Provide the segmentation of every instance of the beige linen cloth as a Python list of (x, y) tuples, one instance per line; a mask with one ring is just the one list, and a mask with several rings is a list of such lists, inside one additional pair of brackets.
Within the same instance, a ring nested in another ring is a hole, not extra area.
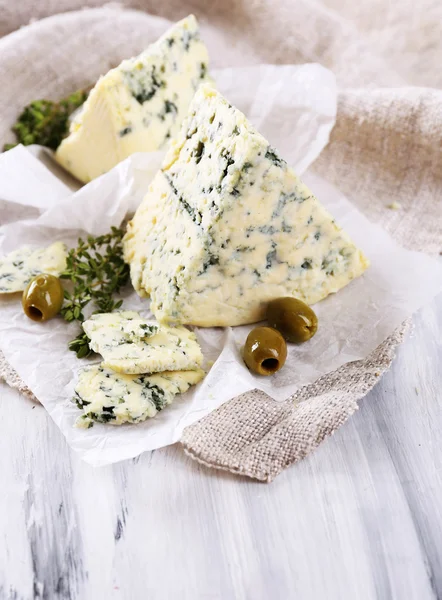
[[(435, 254), (442, 250), (442, 69), (442, 3), (438, 0), (376, 0), (356, 2), (352, 0), (165, 0), (131, 0), (120, 4), (175, 20), (193, 12), (200, 20), (214, 67), (264, 62), (283, 63), (319, 62), (335, 71), (340, 88), (338, 118), (328, 146), (314, 165), (315, 170), (340, 188), (373, 221), (381, 223), (403, 246)], [(144, 14), (112, 4), (100, 9), (101, 1), (63, 0), (0, 0), (0, 61), (0, 143), (10, 139), (8, 129), (25, 103), (40, 97), (57, 98), (91, 82), (122, 59), (140, 51), (166, 28), (161, 18), (154, 22)], [(365, 360), (351, 363), (305, 387), (287, 402), (276, 403), (261, 392), (249, 392), (227, 403), (186, 430), (181, 441), (187, 454), (204, 464), (269, 482), (286, 466), (304, 457), (341, 425), (357, 409), (357, 401), (365, 395), (391, 363), (395, 350), (408, 328), (404, 325)], [(24, 393), (30, 392), (0, 356), (0, 377)], [(402, 205), (398, 211), (387, 208), (394, 200)], [(20, 29), (31, 21), (54, 15)]]

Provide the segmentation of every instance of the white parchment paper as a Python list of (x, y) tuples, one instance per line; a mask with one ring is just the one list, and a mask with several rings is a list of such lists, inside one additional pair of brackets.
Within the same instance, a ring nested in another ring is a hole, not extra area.
[[(7, 359), (43, 404), (75, 450), (89, 463), (98, 466), (132, 457), (144, 451), (161, 447), (179, 440), (183, 429), (238, 394), (256, 388), (263, 390), (277, 401), (286, 399), (299, 388), (347, 362), (363, 358), (388, 336), (400, 323), (442, 290), (442, 267), (436, 259), (402, 249), (379, 227), (370, 223), (339, 191), (317, 177), (307, 175), (304, 180), (368, 256), (373, 264), (365, 275), (315, 307), (320, 323), (318, 333), (309, 343), (299, 346), (290, 345), (286, 366), (272, 378), (252, 376), (242, 362), (241, 349), (250, 327), (196, 330), (205, 355), (208, 374), (203, 382), (153, 419), (142, 424), (117, 427), (97, 424), (90, 430), (75, 429), (73, 425), (80, 412), (71, 401), (77, 369), (86, 363), (67, 350), (67, 344), (78, 332), (78, 326), (56, 319), (44, 324), (34, 323), (23, 316), (19, 296), (0, 299), (0, 347)], [(105, 175), (75, 192), (72, 181), (60, 177), (59, 170), (38, 151), (18, 147), (0, 156), (0, 221), (7, 224), (0, 228), (0, 255), (25, 245), (43, 246), (59, 239), (74, 247), (78, 235), (105, 233), (136, 208), (161, 161), (162, 153), (136, 154)], [(219, 89), (246, 114), (300, 174), (313, 162), (327, 142), (336, 115), (336, 90), (333, 74), (317, 65), (275, 67), (265, 65), (251, 68), (227, 69), (214, 74)], [(148, 301), (139, 299), (129, 287), (125, 294), (124, 308), (140, 310), (141, 314), (149, 316)]]

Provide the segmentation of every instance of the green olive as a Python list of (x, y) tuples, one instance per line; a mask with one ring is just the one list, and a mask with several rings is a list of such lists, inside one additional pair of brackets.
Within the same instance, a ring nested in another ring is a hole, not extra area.
[(261, 375), (271, 375), (281, 369), (286, 360), (287, 354), (287, 346), (285, 340), (279, 332), (269, 327), (264, 327), (260, 326), (253, 329), (249, 334), (246, 341), (243, 352), (246, 365), (251, 371)]
[(31, 319), (35, 321), (45, 321), (54, 317), (61, 309), (63, 302), (63, 289), (60, 280), (55, 276), (48, 274), (39, 274), (30, 281), (23, 293), (22, 300), (23, 309), (26, 315)]
[(269, 303), (267, 309), (267, 320), (269, 325), (280, 331), (286, 340), (290, 342), (299, 343), (307, 341), (316, 333), (318, 326), (318, 320), (314, 311), (305, 303), (298, 299), (290, 297), (283, 297), (274, 300)]

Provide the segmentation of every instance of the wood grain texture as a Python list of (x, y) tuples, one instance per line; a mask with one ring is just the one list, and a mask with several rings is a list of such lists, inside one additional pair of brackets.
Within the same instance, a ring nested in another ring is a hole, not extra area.
[(4, 385), (0, 385), (0, 600), (61, 599), (73, 600), (130, 599), (231, 600), (292, 599), (424, 600), (442, 598), (442, 297), (415, 316), (415, 331), (400, 349), (394, 366), (363, 401), (357, 414), (317, 451), (295, 467), (290, 468), (268, 486), (207, 469), (185, 457), (179, 446), (145, 454), (135, 460), (96, 470), (83, 463), (69, 450), (62, 436), (41, 407), (35, 406)]

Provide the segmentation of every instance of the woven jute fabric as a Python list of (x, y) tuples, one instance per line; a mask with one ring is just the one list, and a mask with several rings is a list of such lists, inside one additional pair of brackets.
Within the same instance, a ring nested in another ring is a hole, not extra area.
[[(338, 117), (330, 142), (312, 168), (345, 192), (371, 220), (381, 224), (397, 241), (409, 248), (437, 254), (442, 250), (442, 101), (441, 40), (442, 4), (437, 0), (410, 1), (392, 0), (373, 0), (361, 3), (336, 0), (226, 0), (217, 3), (204, 0), (134, 0), (97, 8), (102, 2), (76, 0), (0, 1), (0, 81), (3, 87), (0, 102), (0, 143), (9, 139), (8, 131), (22, 105), (39, 97), (57, 98), (94, 81), (103, 72), (123, 59), (140, 51), (166, 28), (166, 23), (145, 13), (176, 20), (193, 11), (200, 20), (214, 66), (244, 65), (262, 62), (281, 63), (320, 62), (334, 71), (340, 87)], [(276, 403), (261, 392), (250, 392), (230, 401), (185, 430), (181, 441), (186, 452), (201, 463), (270, 482), (282, 469), (305, 456), (346, 421), (357, 408), (357, 404), (389, 366), (407, 330), (406, 323), (364, 360), (351, 363), (307, 386), (286, 402)], [(0, 354), (0, 377), (24, 393), (30, 393)], [(393, 201), (400, 204), (399, 211), (387, 208)]]
[(37, 398), (34, 395), (31, 390), (27, 387), (13, 368), (9, 364), (5, 359), (4, 355), (0, 350), (0, 381), (5, 381), (9, 385), (17, 390), (35, 402), (38, 402)]

